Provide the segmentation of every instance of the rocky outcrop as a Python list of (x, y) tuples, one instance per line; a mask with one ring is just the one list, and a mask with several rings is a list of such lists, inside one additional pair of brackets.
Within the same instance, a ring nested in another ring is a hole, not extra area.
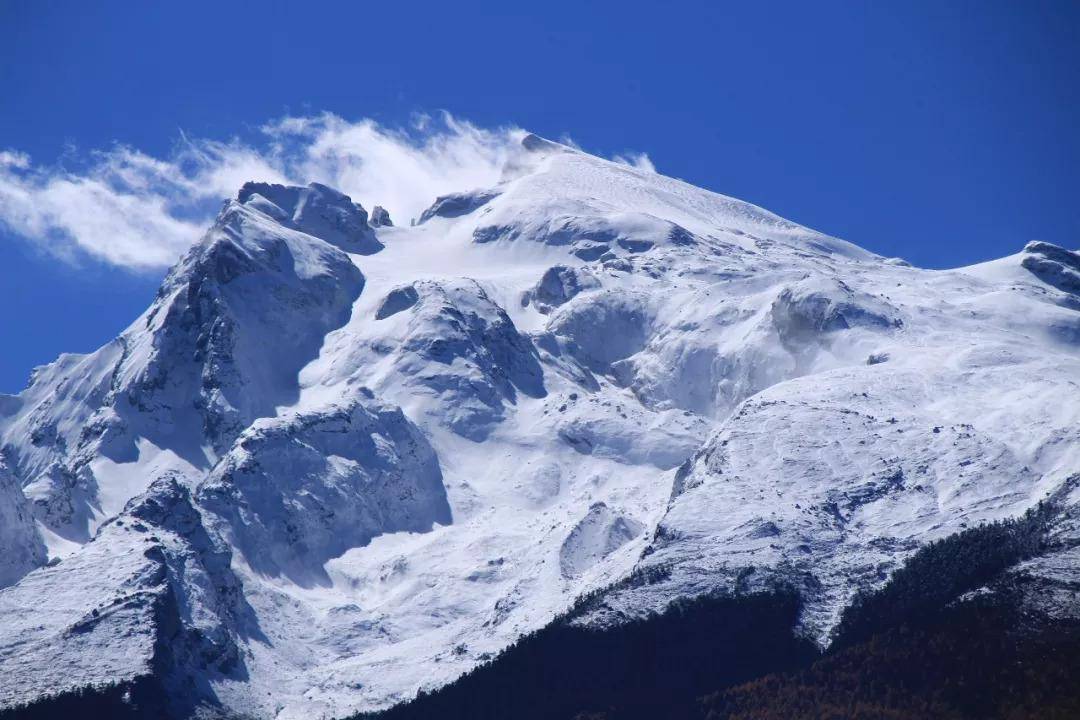
[(1021, 262), (1022, 266), (1047, 283), (1067, 293), (1080, 296), (1080, 254), (1046, 242), (1032, 241), (1025, 246)]
[(14, 475), (0, 456), (0, 588), (13, 584), (30, 571), (45, 564), (47, 560), (46, 549), (34, 520), (30, 506)]
[(381, 206), (377, 205), (373, 207), (368, 223), (372, 228), (389, 227), (393, 227), (389, 212)]
[(260, 420), (247, 430), (199, 488), (198, 501), (213, 517), (213, 525), (260, 575), (284, 575), (301, 585), (327, 582), (323, 564), (349, 549), (363, 546), (378, 534), (403, 531), (422, 532), (431, 530), (434, 524), (450, 524), (451, 517), (437, 457), (428, 442), (398, 409), (359, 400), (350, 404), (321, 411)]

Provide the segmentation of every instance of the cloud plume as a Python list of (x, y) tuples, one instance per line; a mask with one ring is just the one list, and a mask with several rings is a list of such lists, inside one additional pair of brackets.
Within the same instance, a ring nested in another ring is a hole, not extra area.
[(265, 125), (253, 142), (182, 138), (167, 158), (156, 158), (124, 145), (87, 155), (77, 171), (58, 166), (36, 166), (28, 156), (15, 150), (0, 150), (0, 225), (50, 253), (75, 262), (86, 257), (137, 270), (157, 270), (172, 263), (203, 232), (224, 199), (232, 196), (248, 180), (304, 184), (313, 180), (339, 188), (369, 208), (378, 202), (401, 220), (416, 217), (438, 194), (496, 183), (507, 154), (521, 132), (513, 128), (485, 130), (447, 115), (434, 118), (421, 117), (406, 129), (388, 129), (368, 119), (352, 123), (329, 113), (310, 117), (287, 117)]
[[(525, 132), (515, 127), (484, 129), (446, 114), (417, 116), (409, 126), (391, 129), (367, 118), (352, 122), (329, 113), (308, 116), (280, 118), (261, 127), (253, 139), (223, 141), (182, 136), (168, 157), (155, 157), (124, 145), (74, 158), (79, 169), (38, 165), (16, 149), (0, 150), (0, 225), (54, 255), (75, 262), (87, 257), (135, 270), (158, 270), (172, 263), (204, 231), (223, 200), (232, 196), (248, 180), (300, 184), (316, 181), (341, 189), (370, 210), (375, 203), (387, 207), (399, 224), (417, 216), (440, 194), (494, 185)], [(652, 170), (646, 155), (629, 155), (615, 160)]]

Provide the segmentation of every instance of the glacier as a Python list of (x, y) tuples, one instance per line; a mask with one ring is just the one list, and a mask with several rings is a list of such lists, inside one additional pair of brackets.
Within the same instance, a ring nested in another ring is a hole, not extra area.
[[(955, 270), (924, 270), (800, 226), (756, 206), (525, 134), (496, 185), (441, 196), (412, 224), (396, 223), (334, 189), (247, 183), (164, 281), (151, 307), (115, 340), (88, 355), (65, 355), (34, 372), (26, 391), (0, 400), (0, 710), (90, 689), (155, 687), (167, 715), (333, 718), (386, 707), (447, 683), (558, 616), (586, 593), (597, 598), (575, 622), (599, 627), (660, 611), (676, 599), (794, 587), (803, 605), (794, 632), (825, 647), (856, 593), (881, 586), (921, 545), (983, 522), (1016, 517), (1052, 495), (1071, 508), (1080, 502), (1080, 253), (1034, 241), (1011, 257)], [(1049, 578), (1076, 584), (1074, 551), (1029, 562)]]

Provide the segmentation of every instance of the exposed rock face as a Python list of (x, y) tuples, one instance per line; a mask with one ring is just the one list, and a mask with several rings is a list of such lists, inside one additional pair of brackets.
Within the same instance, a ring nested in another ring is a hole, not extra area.
[[(134, 463), (154, 471), (206, 469), (255, 418), (274, 414), (276, 405), (294, 402), (299, 392), (297, 372), (316, 355), (326, 333), (345, 322), (363, 286), (363, 276), (345, 253), (326, 241), (282, 226), (262, 210), (254, 193), (240, 193), (251, 204), (227, 203), (211, 231), (169, 272), (151, 308), (115, 341), (88, 356), (67, 356), (36, 372), (15, 413), (8, 416), (0, 433), (37, 518), (53, 533), (76, 542), (85, 542), (103, 520), (118, 512), (134, 490), (150, 482), (145, 469), (127, 473), (122, 466)], [(313, 229), (321, 227), (310, 214), (325, 206), (322, 195), (339, 202), (345, 196), (316, 189), (262, 187), (307, 203), (295, 213)], [(115, 472), (125, 475), (122, 481), (104, 477)]]
[(599, 281), (589, 272), (561, 265), (557, 265), (548, 269), (534, 288), (524, 296), (525, 302), (535, 302), (537, 310), (545, 314), (550, 313), (553, 308), (563, 305), (584, 290), (592, 289), (600, 287)]
[(1080, 296), (1080, 254), (1046, 242), (1034, 241), (1025, 245), (1022, 266), (1049, 284), (1067, 293)]
[(455, 218), (471, 213), (486, 204), (499, 194), (493, 191), (475, 191), (464, 193), (457, 193), (437, 198), (434, 204), (422, 213), (417, 224), (421, 224), (435, 217), (448, 218)]
[[(326, 333), (347, 321), (351, 304), (363, 288), (363, 276), (344, 253), (313, 235), (293, 234), (268, 221), (253, 194), (242, 191), (253, 207), (230, 205), (222, 214), (215, 229), (166, 278), (157, 303), (146, 316), (145, 327), (151, 332), (128, 338), (124, 346), (130, 355), (149, 339), (148, 363), (120, 369), (133, 378), (126, 389), (127, 401), (144, 411), (172, 413), (175, 409), (163, 396), (189, 394), (200, 398), (194, 404), (202, 413), (205, 434), (213, 438), (215, 450), (223, 451), (234, 437), (256, 418), (272, 414), (276, 405), (289, 402), (297, 392), (296, 374), (317, 352)], [(297, 201), (293, 224), (340, 239), (347, 222), (331, 223), (324, 214), (327, 199), (344, 204), (346, 196), (307, 189), (248, 185), (246, 191), (256, 187)], [(359, 221), (359, 216), (345, 216), (342, 207), (330, 206), (339, 213), (328, 216)], [(190, 357), (190, 367), (177, 366), (177, 358)], [(276, 344), (273, 352), (268, 354), (266, 343), (272, 337)]]
[(200, 504), (215, 516), (222, 534), (256, 572), (271, 575), (284, 574), (300, 585), (326, 581), (323, 564), (347, 550), (367, 544), (374, 536), (389, 532), (430, 530), (435, 523), (449, 524), (451, 519), (437, 458), (423, 435), (397, 409), (356, 401), (348, 405), (317, 412), (260, 420), (246, 431), (198, 490)]
[[(541, 399), (546, 393), (538, 352), (530, 338), (520, 333), (505, 310), (495, 303), (479, 284), (469, 279), (424, 280), (390, 290), (373, 314), (379, 324), (365, 328), (355, 344), (346, 349), (351, 367), (366, 368), (375, 365), (394, 369), (390, 375), (371, 386), (377, 393), (403, 400), (402, 389), (438, 399), (433, 411), (438, 422), (461, 436), (478, 441), (484, 439), (522, 395)], [(364, 377), (356, 376), (356, 382), (364, 382)]]
[(385, 227), (392, 227), (393, 225), (388, 211), (383, 207), (376, 205), (372, 210), (371, 215), (368, 221), (369, 225), (374, 228)]
[(379, 306), (375, 314), (376, 319), (381, 320), (408, 309), (414, 306), (419, 300), (419, 294), (414, 286), (411, 285), (393, 289)]
[(13, 584), (30, 571), (45, 564), (47, 560), (47, 554), (28, 502), (14, 475), (0, 457), (0, 588)]
[(5, 677), (3, 700), (6, 706), (29, 703), (41, 698), (41, 687), (49, 686), (49, 695), (60, 695), (93, 686), (132, 685), (150, 679), (170, 716), (186, 716), (198, 707), (218, 704), (210, 681), (243, 678), (246, 672), (239, 642), (264, 639), (230, 567), (231, 552), (207, 533), (186, 489), (173, 477), (165, 476), (152, 483), (126, 510), (101, 528), (95, 540), (61, 561), (27, 577), (0, 597), (5, 620), (0, 648)]
[[(247, 183), (239, 190), (238, 201), (269, 216), (283, 225), (321, 239), (346, 251), (365, 255), (380, 251), (382, 247), (369, 228), (368, 213), (345, 194), (321, 184), (312, 183), (305, 188), (261, 183)], [(379, 207), (381, 220), (389, 220), (389, 214)]]

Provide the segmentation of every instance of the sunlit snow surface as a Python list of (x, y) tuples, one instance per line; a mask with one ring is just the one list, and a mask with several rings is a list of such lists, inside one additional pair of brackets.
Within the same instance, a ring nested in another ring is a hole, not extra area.
[[(951, 271), (917, 270), (791, 223), (754, 206), (528, 136), (499, 186), (443, 198), (414, 226), (367, 228), (367, 214), (331, 189), (246, 186), (205, 239), (169, 276), (152, 308), (116, 341), (88, 356), (66, 356), (38, 371), (24, 394), (0, 398), (0, 433), (8, 466), (0, 472), (1, 551), (21, 553), (0, 572), (0, 705), (84, 685), (127, 680), (149, 671), (154, 641), (170, 627), (176, 692), (215, 697), (228, 710), (282, 718), (332, 717), (388, 704), (448, 681), (568, 607), (577, 596), (647, 568), (658, 581), (620, 586), (582, 621), (605, 623), (664, 607), (673, 597), (794, 585), (806, 600), (799, 631), (823, 643), (855, 591), (880, 584), (918, 545), (982, 521), (1020, 514), (1080, 470), (1080, 256), (1040, 243), (994, 263)], [(1077, 572), (1068, 558), (1055, 558), (1046, 572)]]

